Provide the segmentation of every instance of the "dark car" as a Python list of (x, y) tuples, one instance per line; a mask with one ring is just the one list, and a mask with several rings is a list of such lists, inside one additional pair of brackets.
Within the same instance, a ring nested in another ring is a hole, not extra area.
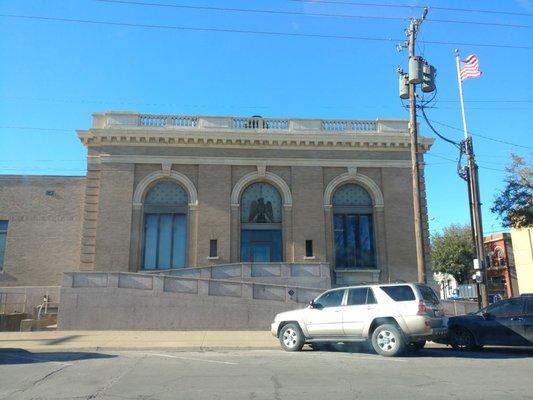
[(485, 345), (524, 346), (533, 346), (533, 294), (526, 294), (521, 296), (499, 301), (475, 313), (460, 316), (450, 317), (448, 322), (449, 334), (449, 344), (456, 349), (478, 349)]

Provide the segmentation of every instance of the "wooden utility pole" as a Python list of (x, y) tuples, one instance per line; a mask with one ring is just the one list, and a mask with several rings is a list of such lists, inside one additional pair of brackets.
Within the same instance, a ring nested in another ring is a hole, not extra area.
[[(425, 264), (425, 260), (422, 219), (420, 188), (420, 176), (418, 152), (418, 129), (416, 113), (416, 83), (409, 81), (409, 106), (410, 118), (409, 122), (410, 144), (412, 172), (412, 187), (413, 203), (414, 219), (416, 254), (417, 270), (419, 283), (427, 283)], [(408, 41), (409, 61), (415, 58), (415, 45), (416, 35), (420, 26), (424, 20), (427, 14), (427, 7), (423, 12), (421, 18), (413, 19), (408, 30)]]

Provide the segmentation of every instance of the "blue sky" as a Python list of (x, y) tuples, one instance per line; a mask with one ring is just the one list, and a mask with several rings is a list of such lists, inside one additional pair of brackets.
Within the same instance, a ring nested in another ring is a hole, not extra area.
[[(197, 0), (145, 0), (153, 3), (298, 12), (304, 15), (251, 13), (120, 4), (89, 0), (0, 0), (0, 14), (156, 25), (382, 38), (391, 40), (380, 41), (278, 36), (116, 26), (16, 18), (0, 15), (0, 174), (21, 174), (84, 175), (86, 151), (73, 131), (90, 127), (92, 111), (125, 110), (149, 113), (364, 119), (408, 117), (398, 97), (396, 67), (406, 67), (406, 52), (398, 53), (395, 45), (403, 39), (407, 21), (388, 18), (418, 16), (421, 10), (414, 7), (385, 7), (283, 0)], [(511, 152), (524, 156), (531, 164), (533, 141), (533, 50), (487, 47), (479, 44), (493, 44), (533, 47), (533, 2), (529, 1), (392, 1), (388, 4), (429, 5), (430, 11), (419, 36), (417, 52), (436, 67), (438, 92), (432, 108), (426, 111), (432, 120), (462, 128), (453, 49), (458, 47), (464, 56), (475, 52), (480, 61), (483, 78), (465, 81), (464, 88), (469, 129), (474, 133), (524, 146), (512, 146), (474, 136), (474, 142), (479, 161), (485, 232), (501, 230), (499, 221), (489, 211), (494, 196), (503, 185), (504, 170)], [(430, 229), (435, 232), (452, 223), (469, 223), (466, 184), (456, 175), (456, 149), (438, 139), (426, 158)], [(529, 15), (517, 15), (441, 10), (436, 7), (477, 8)], [(461, 131), (435, 125), (443, 134), (457, 141), (462, 137)], [(510, 27), (464, 23), (443, 23), (435, 20), (521, 25), (530, 27)], [(310, 13), (353, 15), (379, 18), (312, 17)], [(433, 133), (421, 122), (423, 135), (433, 137)], [(424, 43), (431, 42), (460, 42), (466, 45)]]

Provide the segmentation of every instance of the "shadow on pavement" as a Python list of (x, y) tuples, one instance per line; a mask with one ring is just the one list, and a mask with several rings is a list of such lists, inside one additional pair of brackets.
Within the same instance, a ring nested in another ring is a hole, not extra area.
[(104, 354), (105, 353), (83, 352), (37, 352), (33, 353), (22, 349), (11, 348), (13, 349), (0, 349), (0, 365), (10, 365), (36, 363), (57, 362), (66, 362), (84, 360), (113, 358), (117, 357), (116, 355)]
[[(461, 351), (455, 350), (450, 347), (444, 347), (434, 348), (425, 348), (417, 352), (403, 354), (402, 357), (415, 358), (454, 358), (477, 359), (506, 359), (533, 358), (533, 347), (490, 347), (475, 351)], [(319, 345), (316, 351), (329, 352), (357, 353), (377, 355), (368, 345), (362, 344), (344, 344), (340, 343), (336, 344)], [(314, 351), (305, 346), (303, 350)]]

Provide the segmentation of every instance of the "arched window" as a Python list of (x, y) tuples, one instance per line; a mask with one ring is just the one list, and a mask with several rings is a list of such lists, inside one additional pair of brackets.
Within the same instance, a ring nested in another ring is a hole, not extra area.
[(151, 187), (145, 196), (143, 204), (144, 220), (144, 241), (143, 270), (181, 268), (186, 267), (187, 231), (187, 212), (188, 196), (184, 189), (174, 181), (168, 180), (161, 180)]
[(335, 269), (352, 269), (356, 268), (365, 269), (372, 269), (376, 267), (375, 259), (372, 206), (372, 199), (367, 191), (361, 186), (354, 184), (345, 184), (336, 190), (332, 198), (335, 251)]
[(252, 184), (245, 189), (241, 196), (241, 261), (246, 262), (277, 262), (282, 261), (282, 202), (281, 197), (277, 189), (270, 184), (262, 182), (258, 182)]

